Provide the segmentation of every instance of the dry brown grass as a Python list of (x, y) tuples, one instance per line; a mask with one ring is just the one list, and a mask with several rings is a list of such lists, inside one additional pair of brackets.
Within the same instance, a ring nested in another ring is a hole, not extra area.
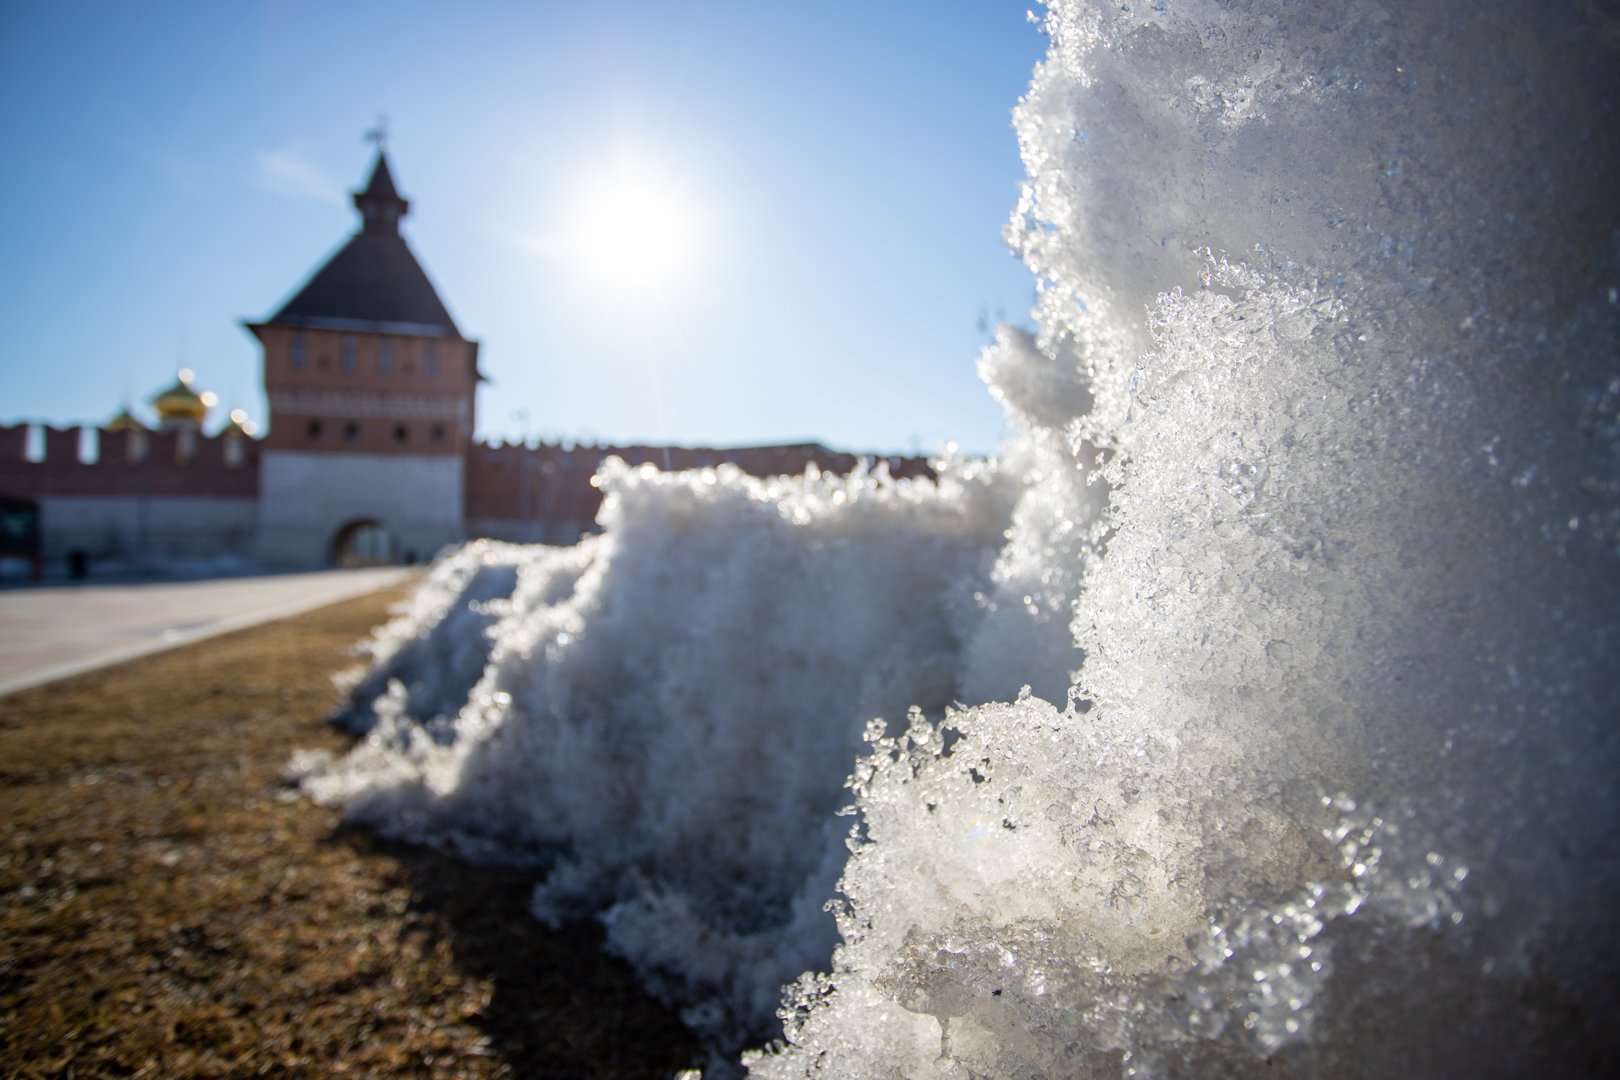
[(0, 1072), (13, 1076), (380, 1076), (665, 1077), (697, 1058), (695, 1042), (675, 1018), (645, 997), (626, 968), (602, 956), (594, 926), (550, 933), (525, 914), (531, 876), (514, 871), (469, 868), (436, 853), (378, 840), (284, 790), (278, 778), (293, 749), (345, 745), (322, 720), (337, 698), (328, 676), (395, 597), (383, 593), (0, 699)]

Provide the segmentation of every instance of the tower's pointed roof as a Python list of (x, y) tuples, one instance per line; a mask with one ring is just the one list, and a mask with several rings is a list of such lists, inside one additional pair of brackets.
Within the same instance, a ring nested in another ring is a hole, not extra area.
[(268, 320), (268, 324), (455, 337), (462, 337), (443, 302), (399, 231), (399, 220), (408, 212), (409, 202), (398, 193), (385, 151), (379, 148), (366, 188), (354, 194), (354, 203), (361, 216), (361, 228)]
[[(353, 196), (356, 207), (360, 210), (366, 226), (371, 226), (374, 221), (378, 224), (393, 224), (397, 231), (397, 220), (408, 212), (409, 203), (399, 193), (393, 179), (385, 151), (379, 148), (370, 178), (365, 188)], [(397, 206), (397, 214), (391, 216), (369, 212), (373, 206), (380, 210)]]

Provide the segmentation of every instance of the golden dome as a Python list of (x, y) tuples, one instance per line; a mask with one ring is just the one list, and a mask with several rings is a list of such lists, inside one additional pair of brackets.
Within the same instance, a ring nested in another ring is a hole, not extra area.
[(180, 369), (175, 383), (155, 396), (151, 403), (157, 411), (161, 423), (185, 422), (200, 424), (217, 399), (211, 392), (199, 392), (192, 387), (194, 375), (190, 369)]
[(147, 430), (145, 425), (131, 413), (127, 405), (104, 426), (105, 430), (114, 432), (127, 431), (143, 431)]

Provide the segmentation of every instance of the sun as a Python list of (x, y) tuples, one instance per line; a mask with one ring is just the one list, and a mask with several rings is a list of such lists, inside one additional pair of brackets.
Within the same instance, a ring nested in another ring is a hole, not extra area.
[(572, 224), (569, 248), (582, 270), (601, 283), (642, 293), (668, 294), (691, 278), (702, 252), (702, 232), (693, 200), (666, 178), (640, 170), (624, 169), (582, 189)]

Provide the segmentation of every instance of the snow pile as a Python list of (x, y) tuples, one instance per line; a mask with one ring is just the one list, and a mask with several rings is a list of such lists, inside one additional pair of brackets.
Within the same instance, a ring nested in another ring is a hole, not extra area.
[[(1202, 0), (1097, 5), (1071, 0), (1047, 16), (1052, 47), (1016, 117), (1030, 180), (1008, 235), (1038, 278), (1037, 334), (1006, 329), (979, 369), (1021, 431), (995, 465), (942, 464), (939, 485), (869, 476), (758, 482), (726, 470), (677, 475), (609, 468), (603, 536), (570, 550), (472, 547), (438, 566), (415, 611), (384, 632), (351, 716), (367, 741), (344, 761), (309, 766), (308, 788), (397, 833), (537, 866), (541, 917), (596, 914), (621, 952), (721, 1043), (760, 1036), (781, 982), (793, 979), (782, 1045), (746, 1058), (761, 1077), (1569, 1075), (1613, 1070), (1620, 942), (1616, 942), (1620, 603), (1620, 128), (1616, 22), (1596, 6), (1517, 3), (1288, 5)], [(850, 770), (858, 813), (838, 816)]]
[[(521, 565), (532, 557), (524, 547), (491, 541), (475, 541), (438, 559), (403, 607), (360, 648), (367, 666), (349, 676), (349, 704), (333, 720), (354, 734), (366, 734), (376, 726), (379, 706), (408, 715), (442, 742), (454, 741), (453, 721), (486, 667), (494, 643), (488, 629), (510, 606), (495, 603), (512, 598)], [(588, 561), (590, 549), (582, 547), (571, 560), (561, 560), (547, 580), (558, 579), (569, 590)]]
[(568, 549), (474, 543), (438, 562), (408, 609), (373, 642), (373, 673), (355, 689), (346, 722), (367, 740), (341, 762), (302, 761), (306, 790), (396, 834), (446, 845), (473, 858), (531, 862), (546, 872), (534, 904), (543, 919), (595, 914), (607, 925), (609, 942), (671, 999), (685, 1003), (693, 1025), (731, 1043), (769, 1034), (783, 983), (828, 960), (836, 934), (826, 907), (847, 853), (840, 809), (868, 720), (920, 705), (938, 717), (959, 695), (962, 640), (976, 622), (1014, 494), (989, 465), (944, 464), (940, 482), (893, 481), (884, 472), (760, 481), (729, 467), (674, 475), (611, 463), (602, 475), (605, 534)]
[[(749, 1059), (759, 1076), (918, 1076), (1509, 1075), (1600, 1073), (1615, 1066), (1617, 849), (1620, 586), (1620, 366), (1615, 23), (1593, 10), (1529, 4), (1299, 6), (1197, 3), (1058, 4), (1047, 19), (1053, 46), (1016, 118), (1031, 179), (1010, 236), (1041, 281), (1039, 353), (1075, 357), (1094, 398), (1086, 417), (1062, 430), (1080, 462), (1096, 445), (1112, 495), (1102, 556), (1091, 550), (1072, 630), (1085, 666), (1062, 708), (1034, 698), (970, 710), (881, 739), (855, 776), (862, 822), (842, 883), (841, 944), (830, 975), (804, 978), (786, 1015), (790, 1048)], [(1028, 344), (1009, 339), (982, 365), (1000, 395), (1043, 397)], [(1015, 536), (1000, 564), (1045, 570), (1046, 555)]]

